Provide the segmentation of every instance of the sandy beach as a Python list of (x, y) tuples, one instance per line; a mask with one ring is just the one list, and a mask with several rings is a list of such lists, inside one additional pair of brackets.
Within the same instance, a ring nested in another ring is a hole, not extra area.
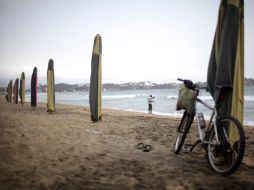
[[(27, 102), (24, 106), (6, 102), (3, 96), (0, 96), (0, 190), (55, 189), (63, 190), (82, 189), (102, 189), (106, 190), (149, 189), (174, 189), (178, 190), (187, 189), (254, 189), (254, 127), (245, 126), (246, 138), (246, 150), (243, 162), (238, 170), (232, 175), (228, 177), (219, 176), (209, 169), (205, 156), (205, 152), (201, 147), (197, 147), (192, 153), (175, 155), (172, 150), (176, 133), (176, 128), (179, 122), (177, 118), (114, 110), (103, 109), (103, 121), (96, 123), (91, 123), (89, 108), (80, 106), (62, 105), (56, 105), (56, 113), (50, 114), (46, 112), (46, 104), (40, 103), (34, 111)], [(137, 144), (141, 142), (152, 146), (152, 151), (144, 152), (136, 148)], [(192, 128), (191, 135), (195, 136), (196, 129)]]

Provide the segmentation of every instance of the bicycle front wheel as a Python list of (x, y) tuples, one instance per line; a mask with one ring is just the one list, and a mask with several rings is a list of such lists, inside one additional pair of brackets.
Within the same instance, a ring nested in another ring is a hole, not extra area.
[(220, 143), (217, 142), (214, 127), (211, 129), (209, 137), (209, 143), (206, 150), (207, 152), (207, 158), (210, 168), (217, 173), (222, 175), (227, 176), (233, 173), (240, 165), (243, 158), (245, 147), (245, 137), (243, 128), (240, 122), (236, 119), (232, 117), (224, 117), (219, 119), (217, 124), (218, 132), (218, 138)]
[(177, 134), (174, 147), (174, 153), (177, 154), (179, 153), (182, 147), (185, 140), (186, 136), (189, 131), (191, 124), (193, 120), (194, 114), (188, 114), (187, 111), (185, 111), (182, 118), (178, 128), (177, 130)]

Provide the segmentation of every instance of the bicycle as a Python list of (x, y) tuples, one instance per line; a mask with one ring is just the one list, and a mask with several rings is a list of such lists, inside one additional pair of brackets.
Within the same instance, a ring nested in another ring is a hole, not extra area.
[[(206, 157), (210, 168), (215, 172), (223, 176), (227, 176), (235, 172), (241, 163), (244, 155), (245, 147), (245, 136), (242, 124), (235, 118), (230, 116), (219, 117), (217, 111), (216, 106), (212, 106), (206, 103), (199, 98), (198, 98), (200, 89), (203, 89), (189, 80), (177, 79), (180, 81), (182, 81), (184, 86), (196, 93), (195, 97), (193, 98), (194, 108), (194, 113), (189, 113), (185, 110), (179, 125), (177, 129), (177, 134), (175, 143), (174, 148), (174, 153), (177, 154), (181, 151), (182, 147), (186, 149), (183, 150), (190, 152), (196, 147), (196, 145), (201, 143), (204, 148), (206, 152)], [(185, 138), (189, 131), (195, 117), (196, 117), (196, 124), (199, 136), (199, 139), (192, 145), (186, 148), (184, 145)], [(208, 123), (208, 125), (203, 128), (201, 124), (202, 124), (202, 120), (199, 120), (200, 113), (198, 112), (197, 105), (199, 103), (211, 110), (212, 114)]]

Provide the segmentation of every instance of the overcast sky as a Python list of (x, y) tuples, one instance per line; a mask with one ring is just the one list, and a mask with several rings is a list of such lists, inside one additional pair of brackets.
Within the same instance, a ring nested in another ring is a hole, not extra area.
[[(90, 82), (91, 59), (94, 37), (98, 32), (102, 37), (102, 71), (103, 83), (110, 82), (119, 83), (133, 81), (167, 82), (176, 81), (176, 77), (189, 78), (195, 81), (206, 81), (207, 68), (216, 26), (220, 1), (214, 0), (112, 0), (0, 0), (0, 78), (15, 79), (24, 71), (29, 81), (33, 68), (37, 65), (40, 84), (46, 77), (48, 61), (51, 57), (54, 61), (56, 82), (79, 83)], [(245, 0), (245, 77), (254, 78), (254, 21), (254, 0)]]

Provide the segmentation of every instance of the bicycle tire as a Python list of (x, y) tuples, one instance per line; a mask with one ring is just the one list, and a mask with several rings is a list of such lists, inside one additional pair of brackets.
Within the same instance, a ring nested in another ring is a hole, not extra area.
[(193, 120), (194, 114), (188, 114), (187, 111), (185, 111), (182, 118), (177, 130), (177, 134), (174, 146), (174, 152), (175, 154), (179, 154), (180, 151), (184, 143), (187, 133), (188, 133)]
[[(219, 138), (221, 142), (221, 145), (213, 144), (213, 141), (215, 137), (215, 133), (214, 126), (212, 127), (208, 138), (209, 144), (207, 145), (206, 152), (207, 159), (210, 167), (213, 171), (223, 176), (227, 176), (235, 172), (240, 165), (242, 161), (244, 155), (245, 147), (245, 136), (244, 131), (242, 125), (236, 118), (230, 116), (219, 118), (217, 127), (220, 132), (218, 131)], [(234, 136), (234, 138), (231, 137)], [(230, 133), (231, 130), (231, 135)]]

